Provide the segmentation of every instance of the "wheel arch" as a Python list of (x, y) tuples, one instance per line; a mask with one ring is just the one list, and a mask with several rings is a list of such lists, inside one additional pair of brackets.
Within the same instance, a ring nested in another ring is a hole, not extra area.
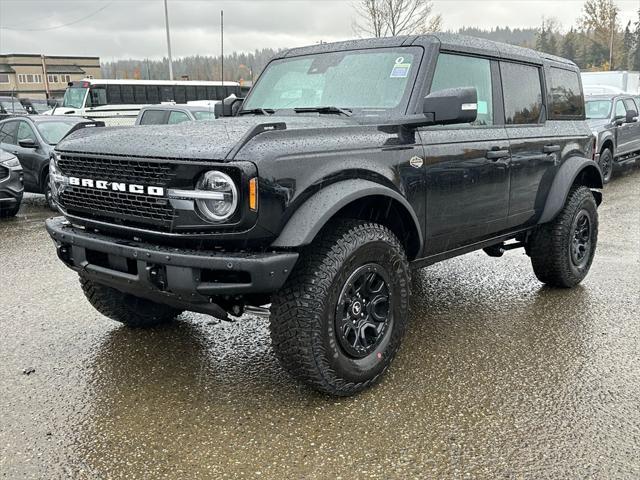
[[(539, 224), (548, 222), (554, 218), (560, 212), (564, 205), (571, 189), (575, 185), (582, 185), (594, 189), (600, 189), (604, 187), (602, 175), (598, 166), (594, 161), (583, 157), (576, 156), (568, 159), (562, 164), (553, 181), (541, 216), (538, 222)], [(598, 205), (602, 202), (602, 192), (591, 190), (594, 196)]]
[(294, 248), (310, 244), (321, 230), (334, 218), (355, 218), (372, 221), (387, 226), (398, 238), (405, 248), (408, 259), (418, 257), (423, 247), (423, 238), (419, 220), (408, 201), (398, 191), (366, 179), (356, 179), (337, 182), (317, 192), (302, 204), (291, 217), (271, 247)]
[(599, 152), (601, 153), (608, 148), (611, 152), (613, 157), (614, 155), (615, 157), (615, 148), (613, 138), (612, 136), (608, 136), (603, 139)]

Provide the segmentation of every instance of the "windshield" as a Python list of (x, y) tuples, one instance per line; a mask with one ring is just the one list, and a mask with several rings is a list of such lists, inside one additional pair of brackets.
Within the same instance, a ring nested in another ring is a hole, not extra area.
[(0, 104), (5, 111), (9, 113), (26, 113), (26, 109), (23, 106), (18, 99), (14, 99), (14, 101), (8, 100), (0, 100)]
[(352, 110), (361, 109), (360, 113), (377, 114), (401, 107), (407, 101), (420, 59), (420, 49), (416, 47), (334, 52), (282, 59), (272, 62), (263, 73), (243, 106), (243, 110), (265, 109), (269, 110), (325, 107), (329, 106)]
[(49, 105), (47, 104), (46, 100), (41, 101), (37, 101), (31, 100), (31, 103), (33, 107), (38, 113), (42, 113), (50, 109)]
[(79, 109), (83, 107), (84, 100), (87, 88), (70, 87), (66, 89), (63, 100), (62, 107), (75, 108)]
[(605, 119), (609, 118), (610, 113), (612, 104), (611, 100), (591, 100), (586, 102), (586, 119)]
[(57, 144), (69, 131), (77, 122), (72, 121), (49, 121), (45, 122), (38, 122), (37, 128), (43, 138), (48, 144), (53, 145)]
[(194, 111), (192, 112), (196, 120), (206, 120), (213, 119), (215, 118), (215, 114), (213, 112), (209, 111)]

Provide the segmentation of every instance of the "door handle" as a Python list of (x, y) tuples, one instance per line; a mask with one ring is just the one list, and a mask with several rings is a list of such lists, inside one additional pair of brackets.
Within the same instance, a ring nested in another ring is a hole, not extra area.
[(560, 145), (545, 145), (543, 148), (543, 153), (547, 153), (548, 154), (552, 153), (559, 152), (561, 148)]
[(503, 150), (497, 149), (493, 150), (494, 149), (487, 151), (486, 156), (487, 159), (494, 160), (498, 160), (502, 158), (505, 158), (510, 156), (510, 151), (505, 149), (506, 150)]

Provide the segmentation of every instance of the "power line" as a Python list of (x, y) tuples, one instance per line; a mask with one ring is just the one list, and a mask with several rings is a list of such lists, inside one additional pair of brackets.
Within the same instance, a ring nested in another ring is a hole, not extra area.
[(110, 2), (95, 11), (81, 18), (71, 22), (64, 24), (51, 27), (41, 28), (19, 28), (0, 26), (0, 29), (6, 30), (19, 31), (44, 31), (56, 29), (65, 27), (73, 25), (81, 22), (99, 13), (108, 7), (114, 2)]

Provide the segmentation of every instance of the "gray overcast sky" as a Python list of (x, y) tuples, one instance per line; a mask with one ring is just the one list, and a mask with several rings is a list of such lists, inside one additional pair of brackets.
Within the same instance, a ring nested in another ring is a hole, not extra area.
[[(0, 53), (28, 53), (96, 55), (105, 60), (116, 58), (158, 58), (166, 54), (163, 0), (0, 0)], [(335, 41), (353, 37), (352, 23), (354, 17), (353, 2), (349, 0), (237, 0), (215, 1), (169, 0), (172, 47), (174, 57), (198, 54), (220, 54), (219, 28), (220, 8), (225, 12), (225, 52), (248, 51), (264, 47), (283, 48), (325, 41)], [(443, 15), (445, 29), (454, 30), (462, 26), (491, 27), (495, 26), (534, 27), (539, 25), (543, 16), (556, 18), (565, 29), (569, 28), (581, 14), (583, 0), (434, 0), (435, 10)], [(621, 11), (623, 26), (629, 20), (636, 21), (640, 0), (615, 0)]]

